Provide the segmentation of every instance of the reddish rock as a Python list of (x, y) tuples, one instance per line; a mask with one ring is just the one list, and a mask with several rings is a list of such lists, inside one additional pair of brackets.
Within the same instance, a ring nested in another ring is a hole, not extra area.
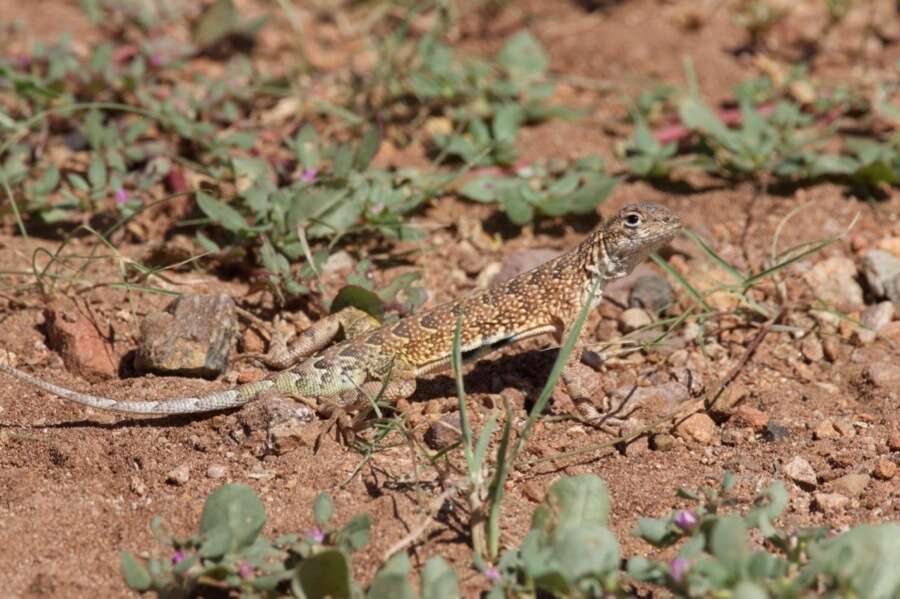
[(868, 366), (865, 371), (866, 378), (876, 387), (891, 389), (895, 389), (900, 386), (900, 366), (887, 362), (876, 362)]
[(734, 410), (732, 416), (738, 425), (748, 426), (752, 428), (757, 432), (763, 431), (766, 427), (769, 421), (769, 416), (760, 410), (749, 406), (740, 406)]
[(890, 437), (888, 441), (888, 448), (892, 451), (900, 451), (900, 432), (894, 432)]
[(704, 445), (710, 445), (716, 438), (717, 432), (717, 428), (714, 421), (706, 414), (699, 413), (689, 417), (678, 425), (675, 430), (676, 434), (681, 437), (688, 440), (692, 440)]
[(111, 345), (108, 340), (112, 336), (107, 324), (102, 327), (91, 320), (73, 304), (66, 307), (56, 306), (48, 308), (45, 313), (49, 346), (60, 354), (67, 369), (91, 381), (113, 378), (117, 372), (115, 356)]
[(896, 475), (897, 469), (897, 464), (888, 458), (883, 457), (878, 460), (873, 471), (873, 476), (882, 480), (891, 480)]
[(834, 513), (839, 512), (846, 508), (850, 501), (850, 499), (837, 493), (829, 493), (819, 492), (814, 495), (815, 503), (819, 510), (825, 513)]

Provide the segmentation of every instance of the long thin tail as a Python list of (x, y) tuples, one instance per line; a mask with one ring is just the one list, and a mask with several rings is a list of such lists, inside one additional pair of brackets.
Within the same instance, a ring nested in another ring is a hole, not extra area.
[(202, 413), (223, 410), (243, 405), (253, 400), (261, 392), (275, 385), (273, 380), (263, 380), (236, 388), (199, 397), (189, 397), (147, 402), (139, 401), (117, 400), (78, 392), (55, 385), (0, 362), (0, 370), (34, 386), (68, 400), (99, 409), (131, 414), (162, 415)]

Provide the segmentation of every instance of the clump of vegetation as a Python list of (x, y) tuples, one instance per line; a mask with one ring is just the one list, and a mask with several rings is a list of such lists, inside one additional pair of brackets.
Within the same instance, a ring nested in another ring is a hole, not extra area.
[[(787, 505), (787, 492), (778, 480), (739, 513), (742, 502), (733, 493), (735, 478), (727, 473), (719, 487), (679, 491), (679, 497), (696, 503), (693, 507), (678, 510), (663, 518), (641, 518), (633, 533), (654, 548), (678, 548), (673, 559), (658, 560), (639, 555), (628, 558), (623, 569), (620, 545), (609, 526), (610, 503), (605, 483), (593, 474), (563, 477), (551, 486), (541, 504), (534, 510), (530, 530), (518, 546), (504, 551), (495, 566), (482, 566), (489, 597), (528, 597), (542, 592), (554, 597), (629, 596), (629, 589), (638, 582), (677, 596), (798, 597), (813, 593), (835, 593), (839, 596), (890, 597), (900, 591), (900, 573), (889, 566), (900, 558), (900, 524), (862, 525), (832, 537), (825, 528), (785, 531), (773, 524)], [(409, 579), (411, 564), (403, 551), (386, 560), (365, 591), (353, 576), (351, 554), (367, 545), (370, 523), (367, 515), (357, 515), (341, 528), (333, 526), (334, 507), (327, 494), (318, 495), (313, 508), (316, 527), (303, 535), (288, 534), (271, 541), (259, 535), (266, 521), (265, 508), (249, 487), (231, 484), (216, 489), (205, 502), (198, 533), (185, 539), (169, 535), (157, 517), (150, 527), (168, 553), (143, 565), (128, 552), (122, 553), (121, 572), (130, 589), (163, 597), (184, 597), (220, 590), (240, 592), (242, 597), (365, 597), (376, 599), (401, 596), (440, 599), (460, 596), (458, 575), (442, 557), (431, 557), (422, 569), (418, 596)], [(762, 542), (751, 541), (750, 530), (757, 530)]]

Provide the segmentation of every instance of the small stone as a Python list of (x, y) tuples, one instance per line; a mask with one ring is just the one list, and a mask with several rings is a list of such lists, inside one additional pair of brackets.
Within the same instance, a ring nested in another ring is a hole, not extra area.
[(853, 438), (856, 434), (856, 430), (851, 422), (842, 418), (841, 420), (836, 420), (833, 424), (835, 429), (841, 437), (848, 438)]
[(816, 427), (813, 434), (815, 439), (819, 440), (836, 438), (840, 436), (836, 429), (833, 420), (827, 419), (820, 422)]
[(897, 464), (893, 461), (885, 457), (881, 457), (877, 462), (873, 470), (873, 477), (883, 480), (891, 480), (895, 475), (897, 471)]
[(823, 345), (817, 336), (813, 334), (808, 334), (801, 343), (801, 352), (806, 360), (811, 363), (815, 363), (821, 361), (825, 355)]
[(139, 478), (139, 477), (135, 476), (131, 478), (130, 485), (130, 490), (135, 494), (139, 496), (144, 496), (147, 490), (144, 482)]
[(888, 449), (893, 452), (897, 452), (900, 451), (900, 432), (895, 432), (888, 438)]
[(806, 490), (810, 490), (816, 487), (818, 483), (815, 471), (808, 461), (804, 458), (800, 456), (794, 456), (783, 468), (784, 474), (793, 481)]
[(170, 304), (165, 311), (151, 313), (140, 323), (141, 339), (134, 365), (138, 371), (212, 378), (224, 371), (228, 364), (228, 356), (233, 338), (237, 330), (236, 314), (234, 301), (227, 294), (193, 294), (180, 297)]
[(751, 427), (757, 432), (761, 432), (765, 429), (769, 422), (769, 416), (760, 410), (749, 406), (741, 405), (732, 412), (732, 416), (738, 425), (743, 425)]
[(190, 478), (190, 468), (188, 464), (181, 464), (169, 472), (166, 476), (166, 482), (178, 486), (182, 486), (188, 482)]
[(787, 427), (776, 422), (770, 421), (766, 426), (762, 437), (769, 442), (779, 442), (790, 437), (790, 429)]
[(900, 366), (887, 362), (876, 362), (868, 366), (865, 370), (865, 377), (876, 387), (888, 389), (896, 389), (900, 384)]
[(871, 477), (867, 474), (848, 474), (831, 481), (830, 485), (833, 490), (848, 497), (857, 497), (861, 495), (870, 481)]
[(861, 345), (865, 345), (874, 342), (877, 336), (893, 318), (895, 310), (894, 305), (890, 302), (882, 302), (869, 306), (863, 312), (860, 319), (862, 326), (856, 328), (855, 335), (858, 341)]
[(653, 274), (640, 276), (635, 282), (630, 292), (628, 302), (629, 307), (643, 308), (653, 314), (657, 314), (674, 302), (674, 291), (665, 278), (659, 275)]
[(835, 256), (818, 263), (802, 275), (818, 298), (840, 310), (847, 311), (860, 308), (863, 304), (863, 291), (856, 279), (857, 270), (853, 260), (843, 256)]
[(830, 336), (825, 338), (822, 345), (825, 357), (832, 363), (836, 361), (840, 356), (840, 342), (836, 337)]
[(640, 308), (630, 308), (623, 311), (619, 317), (619, 321), (622, 331), (627, 333), (652, 324), (652, 319), (646, 311)]
[(723, 444), (729, 446), (738, 446), (743, 444), (746, 440), (744, 432), (740, 429), (725, 429), (722, 434), (721, 439)]
[(692, 415), (679, 424), (675, 430), (677, 435), (687, 440), (692, 440), (704, 445), (711, 445), (716, 438), (717, 428), (714, 421), (707, 415), (702, 413)]
[(650, 448), (656, 451), (669, 451), (674, 448), (675, 440), (672, 435), (665, 433), (659, 433), (661, 434), (656, 434), (650, 437)]
[(831, 493), (818, 492), (814, 494), (815, 506), (821, 511), (825, 513), (835, 513), (844, 510), (849, 503), (851, 499), (837, 493)]
[(109, 340), (112, 336), (112, 331), (87, 317), (81, 309), (74, 305), (66, 306), (55, 304), (45, 311), (46, 324), (49, 346), (60, 354), (67, 369), (71, 372), (77, 374), (90, 381), (104, 380), (114, 377), (117, 372), (115, 354)]
[(348, 272), (352, 270), (354, 266), (354, 259), (349, 253), (343, 250), (339, 250), (329, 256), (322, 268), (322, 274), (331, 274), (335, 273)]
[(432, 449), (439, 450), (446, 448), (460, 440), (462, 433), (461, 415), (457, 412), (445, 415), (433, 423), (427, 430), (424, 436), (425, 443)]
[(512, 253), (505, 258), (499, 271), (493, 278), (492, 283), (495, 285), (507, 281), (524, 272), (532, 269), (560, 255), (560, 251), (552, 249), (542, 248), (525, 250)]
[(224, 478), (227, 474), (227, 466), (220, 464), (210, 464), (207, 469), (206, 476), (211, 479), (216, 480)]
[(900, 309), (900, 258), (882, 250), (874, 249), (866, 252), (863, 257), (862, 266), (864, 277), (870, 290), (876, 297), (889, 299), (896, 308)]

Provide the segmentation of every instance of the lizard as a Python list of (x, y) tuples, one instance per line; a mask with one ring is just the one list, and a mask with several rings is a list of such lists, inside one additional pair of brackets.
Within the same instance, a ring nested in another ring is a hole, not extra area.
[[(263, 379), (201, 396), (149, 401), (119, 400), (67, 389), (0, 362), (1, 371), (59, 397), (102, 410), (138, 415), (165, 415), (213, 412), (239, 407), (272, 392), (295, 398), (319, 412), (324, 405), (330, 410), (351, 411), (367, 404), (376, 395), (391, 403), (413, 395), (417, 378), (450, 368), (456, 330), (460, 329), (460, 348), (464, 363), (536, 335), (551, 334), (556, 343), (562, 343), (593, 288), (592, 309), (602, 300), (602, 287), (608, 282), (625, 276), (647, 257), (674, 238), (681, 229), (681, 221), (671, 210), (654, 203), (629, 204), (591, 233), (573, 249), (511, 279), (385, 325), (357, 308), (346, 308), (316, 322), (299, 336), (292, 346), (275, 351), (266, 363), (283, 371)], [(342, 331), (346, 339), (327, 347)]]

